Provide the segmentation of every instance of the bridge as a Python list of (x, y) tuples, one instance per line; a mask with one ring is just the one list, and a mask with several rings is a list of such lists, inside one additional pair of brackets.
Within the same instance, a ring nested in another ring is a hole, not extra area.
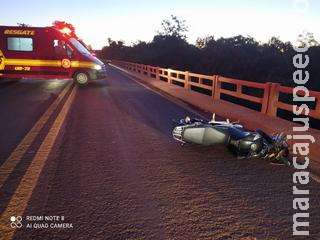
[[(261, 127), (267, 131), (284, 130), (292, 131), (293, 123), (276, 117), (277, 108), (292, 110), (292, 106), (282, 103), (278, 97), (281, 92), (292, 93), (292, 89), (272, 83), (262, 84), (239, 81), (219, 76), (210, 76), (125, 62), (113, 61), (108, 66), (108, 78), (79, 88), (69, 81), (47, 80), (24, 80), (0, 83), (0, 107), (1, 111), (0, 126), (0, 239), (47, 239), (48, 235), (53, 239), (292, 239), (292, 217), (295, 212), (292, 206), (293, 169), (248, 159), (238, 160), (222, 146), (212, 148), (191, 145), (182, 147), (171, 138), (172, 119), (178, 119), (187, 115), (210, 118), (212, 112), (216, 112), (219, 116), (239, 120), (248, 128)], [(319, 179), (316, 174), (311, 174), (311, 180), (307, 187), (310, 192), (310, 235), (320, 239)], [(261, 104), (261, 112), (255, 111), (221, 100), (221, 93)], [(45, 223), (66, 223), (59, 229), (41, 226), (40, 216), (59, 216), (58, 220)], [(312, 170), (317, 171), (320, 159), (317, 144), (310, 151)], [(9, 226), (13, 217), (23, 216), (22, 228)], [(247, 87), (258, 89), (264, 93), (259, 97), (244, 93)], [(319, 100), (316, 107), (309, 115), (319, 119)], [(192, 90), (198, 88), (209, 90), (210, 96)], [(224, 88), (224, 82), (235, 85), (234, 91)], [(311, 129), (309, 133), (318, 138), (319, 130)], [(318, 100), (320, 93), (311, 92)], [(33, 227), (27, 228), (29, 222)]]
[[(289, 135), (295, 135), (294, 127), (301, 127), (300, 125), (281, 119), (278, 115), (279, 110), (293, 111), (293, 105), (285, 102), (279, 96), (287, 94), (292, 100), (294, 89), (290, 87), (282, 86), (278, 83), (260, 83), (228, 78), (217, 75), (210, 76), (201, 74), (191, 73), (187, 71), (181, 71), (122, 61), (112, 61), (112, 64), (128, 74), (155, 88), (205, 111), (218, 114), (226, 118), (232, 119), (235, 121), (239, 120), (243, 124), (249, 129), (253, 129), (261, 128), (270, 134), (277, 132), (284, 132)], [(313, 118), (317, 120), (314, 125), (320, 127), (320, 92), (313, 91), (309, 91), (307, 95), (316, 99), (314, 109), (303, 110), (301, 115)], [(243, 100), (254, 103), (260, 107), (260, 112), (253, 111), (238, 104), (233, 104), (221, 99), (222, 94), (233, 97), (238, 101)], [(314, 159), (311, 164), (312, 170), (320, 171), (320, 155), (319, 150), (320, 144), (317, 142), (310, 145), (311, 147), (309, 156)], [(310, 129), (304, 134), (314, 136), (317, 140), (320, 136), (318, 130)], [(297, 91), (297, 96), (304, 96), (307, 94), (303, 91)], [(296, 141), (292, 139), (288, 141), (293, 145)]]

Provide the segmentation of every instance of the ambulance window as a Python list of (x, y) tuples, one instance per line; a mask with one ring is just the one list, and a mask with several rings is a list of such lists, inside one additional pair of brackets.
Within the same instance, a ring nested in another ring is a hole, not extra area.
[(31, 38), (21, 38), (9, 37), (7, 40), (7, 44), (8, 50), (15, 51), (33, 51), (33, 39)]
[(73, 48), (68, 44), (66, 44), (67, 54), (67, 55), (70, 59), (73, 55)]
[(84, 54), (91, 55), (91, 54), (80, 42), (73, 38), (70, 38), (70, 41), (73, 45), (80, 53)]
[(65, 56), (66, 54), (66, 45), (65, 41), (61, 40), (54, 40), (54, 50), (56, 55), (61, 56)]

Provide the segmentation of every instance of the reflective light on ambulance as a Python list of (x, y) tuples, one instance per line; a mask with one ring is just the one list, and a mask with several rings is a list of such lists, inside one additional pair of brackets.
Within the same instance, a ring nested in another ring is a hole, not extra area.
[(103, 68), (99, 65), (95, 65), (94, 68), (96, 70), (101, 70)]
[(70, 35), (72, 32), (72, 30), (67, 27), (65, 27), (60, 30), (60, 31), (65, 34)]

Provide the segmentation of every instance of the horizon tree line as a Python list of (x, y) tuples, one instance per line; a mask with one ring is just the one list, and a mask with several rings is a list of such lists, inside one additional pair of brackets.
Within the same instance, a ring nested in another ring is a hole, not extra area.
[[(215, 74), (240, 79), (258, 82), (276, 82), (288, 86), (294, 86), (292, 75), (294, 71), (292, 60), (295, 53), (291, 42), (283, 42), (277, 37), (273, 37), (266, 43), (257, 42), (253, 37), (240, 35), (228, 38), (221, 37), (217, 39), (213, 36), (208, 36), (204, 38), (198, 38), (195, 44), (191, 44), (187, 42), (187, 36), (188, 28), (185, 21), (179, 19), (175, 16), (171, 14), (171, 19), (166, 19), (161, 22), (161, 29), (156, 34), (151, 42), (139, 41), (128, 47), (122, 39), (117, 41), (109, 38), (107, 43), (98, 54), (101, 59), (108, 59), (121, 60), (188, 71), (211, 75)], [(318, 84), (318, 78), (320, 81), (320, 69), (317, 65), (320, 59), (320, 44), (315, 38), (313, 33), (304, 30), (298, 37), (298, 46), (310, 45), (310, 49), (306, 52), (310, 59), (310, 63), (306, 69), (310, 75), (310, 79), (306, 87), (316, 91), (320, 91), (320, 84)]]

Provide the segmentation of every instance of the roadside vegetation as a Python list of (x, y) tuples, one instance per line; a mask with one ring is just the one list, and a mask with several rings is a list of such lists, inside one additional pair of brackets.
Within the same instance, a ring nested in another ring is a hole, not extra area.
[[(191, 44), (187, 42), (187, 36), (188, 28), (185, 22), (172, 15), (170, 20), (162, 20), (162, 28), (156, 34), (151, 42), (139, 41), (131, 46), (127, 45), (122, 41), (113, 40), (109, 38), (107, 44), (99, 53), (100, 58), (109, 59), (121, 60), (157, 66), (166, 67), (179, 70), (187, 70), (193, 72), (211, 75), (216, 74), (228, 77), (258, 82), (276, 82), (288, 86), (293, 86), (292, 74), (295, 70), (292, 61), (293, 57), (296, 53), (291, 42), (283, 42), (276, 37), (272, 37), (267, 43), (258, 42), (253, 38), (249, 36), (237, 36), (229, 38), (220, 38), (216, 39), (213, 35), (205, 38), (198, 38), (195, 44)], [(310, 75), (310, 79), (306, 85), (307, 89), (320, 91), (320, 68), (317, 66), (320, 59), (320, 45), (315, 39), (313, 33), (305, 31), (300, 36), (301, 41), (297, 44), (302, 45), (307, 43), (311, 46), (307, 53), (310, 59), (310, 63), (306, 69)]]

